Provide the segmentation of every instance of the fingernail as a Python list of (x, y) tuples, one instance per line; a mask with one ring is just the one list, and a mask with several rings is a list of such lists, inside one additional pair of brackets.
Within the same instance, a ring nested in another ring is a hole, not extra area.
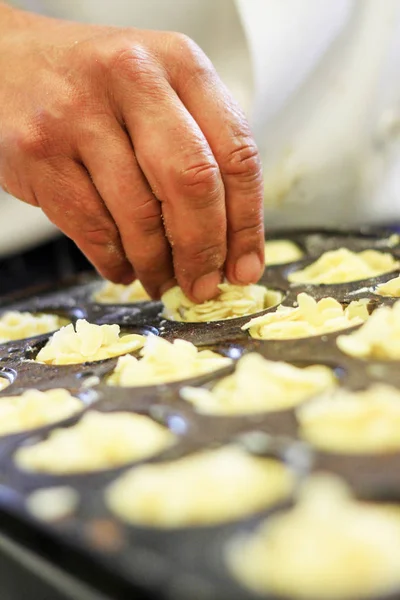
[(258, 255), (255, 253), (252, 253), (241, 256), (236, 263), (235, 272), (236, 280), (243, 284), (256, 283), (259, 279), (262, 273), (263, 269), (263, 265), (262, 265)]
[(215, 271), (202, 276), (195, 281), (192, 288), (192, 294), (197, 302), (204, 302), (213, 298), (218, 294), (218, 285), (221, 281), (221, 275), (219, 271)]

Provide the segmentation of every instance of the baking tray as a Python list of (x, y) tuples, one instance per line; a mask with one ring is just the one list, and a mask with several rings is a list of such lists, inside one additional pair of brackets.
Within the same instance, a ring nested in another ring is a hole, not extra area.
[[(0, 345), (0, 373), (12, 382), (0, 395), (13, 395), (29, 388), (46, 389), (63, 386), (81, 399), (83, 411), (98, 410), (105, 412), (122, 410), (145, 414), (169, 427), (178, 437), (177, 445), (150, 459), (97, 473), (64, 476), (36, 475), (21, 471), (14, 464), (12, 457), (17, 448), (44, 438), (56, 427), (66, 427), (76, 422), (81, 414), (63, 422), (25, 433), (0, 437), (0, 532), (41, 559), (62, 568), (64, 573), (94, 588), (105, 597), (177, 600), (250, 600), (258, 597), (240, 587), (229, 574), (223, 560), (224, 545), (234, 534), (254, 528), (271, 513), (283, 507), (279, 506), (229, 524), (167, 531), (127, 525), (112, 516), (102, 500), (105, 487), (127, 469), (144, 462), (170, 460), (199, 450), (236, 442), (251, 453), (279, 458), (293, 470), (299, 481), (310, 473), (323, 469), (339, 474), (346, 479), (359, 498), (384, 502), (400, 502), (400, 453), (371, 456), (344, 456), (315, 451), (299, 439), (294, 410), (235, 417), (218, 417), (199, 414), (178, 396), (180, 388), (186, 384), (210, 386), (234, 369), (234, 365), (215, 373), (171, 384), (138, 388), (119, 388), (107, 386), (105, 380), (115, 367), (117, 359), (67, 366), (42, 365), (31, 361), (49, 338), (50, 334)], [(145, 302), (124, 305), (100, 304), (92, 301), (93, 292), (102, 284), (96, 276), (88, 275), (66, 282), (54, 289), (48, 288), (24, 296), (3, 298), (0, 303), (0, 310), (24, 310), (56, 313), (74, 321), (83, 317), (96, 324), (118, 323), (125, 332), (159, 335), (169, 340), (179, 337), (200, 346), (211, 348), (237, 361), (245, 352), (257, 352), (271, 360), (283, 360), (297, 365), (324, 364), (333, 368), (342, 386), (352, 389), (361, 389), (376, 381), (384, 381), (400, 387), (399, 362), (364, 361), (345, 356), (336, 348), (335, 339), (341, 332), (294, 341), (254, 341), (240, 328), (250, 317), (208, 323), (188, 324), (169, 321), (161, 316), (161, 302)], [(356, 231), (334, 230), (312, 230), (273, 232), (268, 237), (292, 240), (304, 250), (304, 257), (300, 261), (267, 268), (260, 282), (283, 293), (283, 304), (292, 306), (300, 292), (307, 292), (317, 299), (330, 295), (345, 304), (360, 298), (369, 298), (370, 311), (381, 305), (391, 305), (395, 300), (374, 294), (375, 286), (399, 274), (398, 270), (376, 278), (338, 285), (289, 285), (287, 277), (292, 270), (304, 267), (326, 251), (343, 246), (356, 251), (370, 248), (389, 252), (400, 260), (400, 246), (389, 230), (367, 228)], [(36, 519), (26, 510), (26, 498), (32, 491), (62, 485), (72, 486), (79, 493), (79, 503), (74, 514), (56, 523), (46, 524)]]

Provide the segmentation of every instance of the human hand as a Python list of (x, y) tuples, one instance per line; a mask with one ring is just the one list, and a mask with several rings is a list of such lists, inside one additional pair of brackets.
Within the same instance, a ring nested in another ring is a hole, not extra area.
[(158, 297), (176, 281), (193, 301), (203, 301), (215, 296), (223, 271), (230, 282), (240, 284), (256, 282), (264, 269), (264, 258), (261, 169), (257, 150), (244, 116), (218, 77), (209, 60), (193, 42), (181, 34), (87, 25), (55, 20), (14, 10), (0, 3), (0, 183), (6, 191), (26, 202), (41, 207), (46, 214), (67, 236), (71, 237), (103, 276), (115, 282), (127, 283), (138, 277), (152, 297)]

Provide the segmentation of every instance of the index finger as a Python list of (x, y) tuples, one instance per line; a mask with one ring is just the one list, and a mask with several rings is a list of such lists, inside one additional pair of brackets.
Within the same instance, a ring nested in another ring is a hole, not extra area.
[(199, 125), (217, 161), (224, 184), (227, 219), (227, 232), (228, 242), (225, 272), (230, 282), (237, 284), (257, 283), (264, 269), (263, 181), (259, 153), (245, 117), (227, 89), (221, 81), (208, 58), (191, 41), (183, 39), (186, 57), (188, 52), (192, 55), (192, 60), (183, 62), (181, 49), (169, 63), (171, 83), (183, 103)]

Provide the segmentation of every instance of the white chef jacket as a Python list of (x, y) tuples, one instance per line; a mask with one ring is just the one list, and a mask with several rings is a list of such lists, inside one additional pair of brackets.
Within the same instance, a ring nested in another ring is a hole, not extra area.
[[(47, 15), (90, 23), (181, 31), (192, 37), (213, 61), (220, 75), (247, 113), (262, 156), (265, 184), (265, 220), (269, 226), (328, 226), (400, 220), (400, 0), (336, 0), (332, 2), (317, 0), (11, 0), (11, 4)], [(0, 198), (0, 255), (28, 247), (55, 234), (53, 229), (39, 209), (27, 206), (4, 194)]]

